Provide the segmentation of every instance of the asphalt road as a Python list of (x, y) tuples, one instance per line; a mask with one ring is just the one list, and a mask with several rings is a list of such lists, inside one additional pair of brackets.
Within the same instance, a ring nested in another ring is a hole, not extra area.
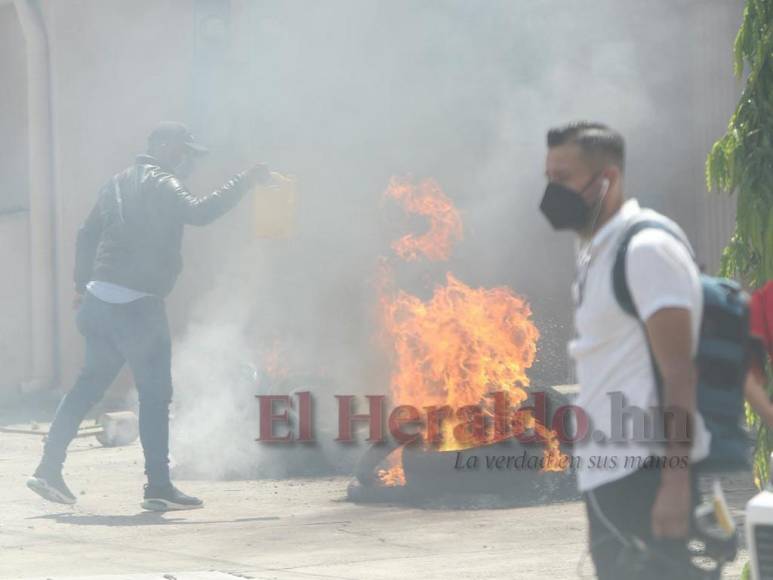
[[(201, 496), (207, 504), (204, 510), (155, 514), (140, 510), (143, 479), (141, 450), (138, 443), (122, 448), (101, 448), (92, 438), (74, 441), (64, 475), (80, 501), (73, 507), (49, 504), (26, 489), (24, 482), (34, 468), (41, 449), (39, 437), (0, 433), (0, 579), (118, 579), (217, 580), (243, 578), (288, 580), (335, 579), (368, 580), (425, 579), (570, 579), (593, 576), (589, 558), (581, 564), (586, 547), (584, 507), (578, 502), (535, 507), (499, 509), (428, 509), (383, 505), (356, 505), (345, 501), (347, 477), (286, 480), (177, 482), (184, 491)], [(729, 483), (731, 501), (738, 513), (753, 491), (747, 480)], [(727, 571), (725, 578), (738, 578), (744, 554)]]

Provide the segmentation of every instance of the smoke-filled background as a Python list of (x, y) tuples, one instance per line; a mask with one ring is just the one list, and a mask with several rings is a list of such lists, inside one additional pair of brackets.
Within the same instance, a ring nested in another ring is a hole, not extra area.
[[(54, 65), (68, 69), (58, 75), (58, 131), (92, 153), (85, 170), (64, 150), (58, 155), (59, 197), (68, 217), (60, 222), (61, 284), (69, 278), (72, 231), (85, 216), (100, 183), (129, 163), (155, 121), (171, 117), (184, 121), (214, 152), (190, 182), (193, 191), (205, 192), (256, 160), (297, 179), (298, 199), (294, 234), (287, 239), (262, 239), (255, 234), (253, 200), (247, 197), (236, 210), (206, 229), (188, 231), (185, 249), (186, 269), (168, 303), (175, 333), (173, 459), (199, 476), (281, 475), (286, 461), (253, 441), (258, 433), (256, 393), (273, 385), (265, 378), (267, 357), (280, 365), (292, 388), (315, 390), (319, 439), (338, 450), (321, 430), (333, 412), (333, 394), (388, 393), (389, 359), (377, 337), (376, 282), (378, 256), (389, 256), (391, 239), (425, 225), (382, 200), (390, 176), (434, 177), (462, 214), (465, 235), (446, 264), (415, 263), (398, 271), (399, 285), (426, 299), (448, 270), (472, 287), (508, 286), (530, 302), (541, 336), (537, 360), (529, 374), (534, 385), (562, 384), (572, 380), (564, 345), (572, 333), (569, 292), (573, 269), (571, 237), (553, 233), (537, 210), (544, 186), (545, 133), (549, 127), (576, 119), (602, 120), (623, 132), (628, 142), (627, 192), (682, 222), (706, 265), (715, 266), (732, 217), (717, 218), (720, 202), (707, 196), (701, 170), (708, 147), (723, 128), (736, 96), (729, 53), (741, 2), (705, 0), (612, 0), (368, 1), (358, 0), (229, 2), (212, 0), (168, 2), (147, 13), (132, 3), (105, 2), (98, 15), (79, 21), (89, 40), (61, 40), (74, 31), (63, 26)], [(95, 4), (83, 1), (50, 10), (63, 21)], [(62, 387), (79, 354), (63, 349)], [(67, 344), (69, 313), (58, 313)], [(305, 452), (289, 446), (284, 455)]]

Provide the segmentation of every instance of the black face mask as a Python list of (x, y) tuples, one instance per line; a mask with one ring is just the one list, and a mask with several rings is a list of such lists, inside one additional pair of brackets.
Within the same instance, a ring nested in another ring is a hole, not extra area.
[(555, 230), (565, 230), (569, 229), (580, 232), (587, 228), (594, 213), (594, 207), (586, 204), (582, 195), (596, 180), (601, 173), (597, 173), (581, 191), (577, 191), (569, 187), (553, 182), (549, 183), (546, 189), (540, 205), (540, 209)]

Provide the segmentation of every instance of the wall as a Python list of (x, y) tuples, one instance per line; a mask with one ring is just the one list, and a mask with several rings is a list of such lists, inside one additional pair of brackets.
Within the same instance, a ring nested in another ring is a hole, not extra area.
[(28, 286), (29, 263), (27, 197), (26, 80), (24, 42), (14, 6), (0, 4), (0, 69), (3, 81), (3, 96), (0, 100), (0, 188), (0, 270), (3, 280), (0, 284), (0, 367), (0, 399), (17, 392), (29, 374), (30, 343)]
[(734, 60), (730, 45), (741, 23), (741, 3), (736, 1), (711, 0), (702, 2), (694, 2), (690, 22), (690, 43), (687, 55), (691, 63), (689, 82), (691, 93), (690, 105), (686, 108), (687, 120), (691, 127), (690, 147), (687, 153), (689, 161), (684, 170), (691, 185), (687, 190), (677, 211), (697, 249), (698, 257), (710, 274), (718, 271), (721, 254), (734, 230), (736, 198), (725, 193), (707, 192), (705, 185), (705, 158), (712, 145), (726, 131), (728, 122), (734, 111), (741, 91), (741, 81), (732, 77)]
[(0, 139), (0, 212), (20, 210), (27, 207), (27, 180), (26, 175), (27, 161), (26, 116), (26, 57), (23, 37), (13, 4), (0, 5), (0, 69), (3, 81), (3, 97), (0, 101), (0, 133), (4, 138)]
[(0, 285), (0, 318), (2, 325), (0, 335), (0, 399), (17, 394), (29, 376), (29, 339), (29, 306), (27, 298), (29, 253), (27, 241), (28, 237), (27, 218), (26, 212), (25, 213), (0, 214), (0, 262), (3, 268), (3, 281)]

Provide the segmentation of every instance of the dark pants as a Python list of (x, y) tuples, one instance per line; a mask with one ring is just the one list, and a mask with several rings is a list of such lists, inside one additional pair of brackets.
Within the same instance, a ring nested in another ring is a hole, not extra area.
[(145, 297), (126, 304), (112, 304), (104, 302), (86, 292), (76, 318), (78, 329), (84, 337), (86, 345), (84, 365), (75, 384), (59, 405), (46, 442), (42, 464), (49, 467), (62, 467), (66, 454), (66, 450), (87, 413), (103, 396), (126, 362), (130, 366), (139, 396), (139, 432), (145, 456), (145, 472), (153, 485), (163, 485), (169, 481), (168, 441), (169, 437), (169, 407), (172, 395), (171, 366), (171, 342), (163, 299), (155, 297)]
[[(589, 538), (591, 554), (599, 580), (650, 580), (683, 580), (691, 578), (686, 540), (655, 540), (651, 530), (651, 514), (661, 479), (660, 468), (638, 470), (618, 480), (598, 487), (584, 495), (589, 523)], [(643, 556), (639, 551), (626, 545), (610, 527), (615, 528), (629, 543), (632, 536), (636, 536), (649, 546), (654, 557)], [(699, 501), (694, 467), (692, 471), (692, 492), (693, 508)]]

